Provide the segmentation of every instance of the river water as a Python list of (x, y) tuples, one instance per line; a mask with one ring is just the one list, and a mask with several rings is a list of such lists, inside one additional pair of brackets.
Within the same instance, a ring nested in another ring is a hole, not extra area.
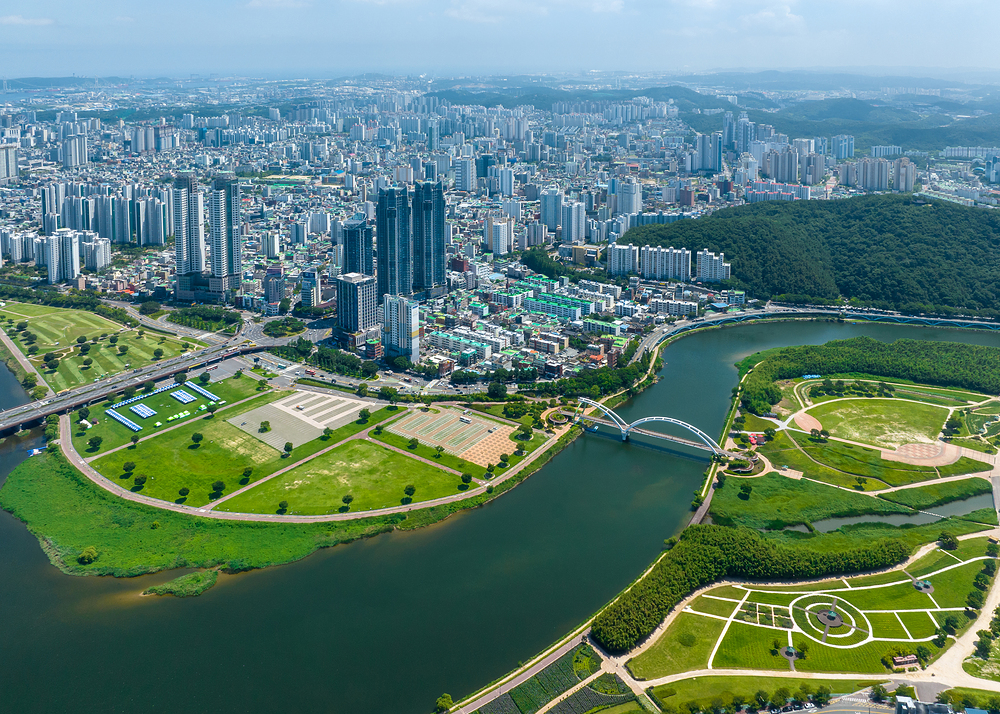
[[(487, 506), (412, 533), (395, 533), (323, 551), (294, 564), (220, 579), (217, 586), (197, 599), (139, 598), (138, 592), (172, 573), (127, 580), (67, 577), (49, 565), (35, 538), (11, 516), (0, 511), (0, 710), (15, 712), (384, 712), (424, 714), (445, 690), (457, 698), (502, 675), (573, 629), (636, 577), (660, 551), (663, 540), (679, 531), (688, 519), (690, 499), (708, 463), (703, 452), (684, 453), (637, 439), (628, 445), (609, 435), (585, 434), (524, 483)], [(862, 334), (889, 341), (903, 337), (1000, 345), (1000, 335), (902, 326), (800, 322), (740, 326), (688, 336), (666, 348), (660, 382), (617, 410), (627, 421), (649, 415), (674, 416), (718, 436), (737, 378), (734, 363), (748, 354), (775, 346), (816, 343)], [(22, 459), (30, 437), (0, 443), (0, 480)], [(9, 408), (25, 398), (7, 384), (0, 407)]]

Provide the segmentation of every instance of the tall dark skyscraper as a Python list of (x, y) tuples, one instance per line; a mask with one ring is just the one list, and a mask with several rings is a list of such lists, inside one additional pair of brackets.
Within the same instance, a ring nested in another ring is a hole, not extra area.
[(375, 275), (373, 259), (373, 230), (365, 218), (355, 218), (344, 222), (342, 229), (344, 252), (344, 263), (342, 273), (357, 273), (371, 276)]
[(209, 196), (209, 214), (211, 230), (211, 268), (212, 276), (218, 278), (237, 278), (242, 272), (243, 243), (241, 209), (241, 194), (238, 179), (230, 173), (214, 179)]
[(412, 206), (413, 266), (413, 291), (423, 291), (445, 284), (446, 252), (445, 254), (446, 212), (443, 183), (417, 182), (414, 192)]
[(376, 210), (376, 242), (378, 258), (377, 275), (378, 297), (380, 301), (384, 295), (411, 295), (413, 290), (413, 243), (411, 230), (409, 196), (406, 187), (395, 187), (380, 190)]

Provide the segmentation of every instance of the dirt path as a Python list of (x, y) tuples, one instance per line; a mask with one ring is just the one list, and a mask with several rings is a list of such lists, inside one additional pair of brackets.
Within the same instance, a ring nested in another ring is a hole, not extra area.
[(13, 357), (28, 374), (33, 374), (37, 377), (39, 386), (43, 386), (48, 390), (45, 396), (53, 396), (55, 393), (35, 367), (10, 338), (0, 329), (0, 339), (7, 348)]

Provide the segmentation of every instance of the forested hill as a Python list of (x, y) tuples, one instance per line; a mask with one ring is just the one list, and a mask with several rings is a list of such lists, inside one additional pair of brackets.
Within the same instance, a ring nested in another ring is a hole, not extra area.
[(842, 296), (861, 304), (910, 312), (977, 313), (983, 316), (1000, 316), (1000, 212), (979, 208), (969, 208), (938, 201), (924, 202), (907, 195), (881, 195), (829, 201), (765, 202), (722, 210), (704, 218), (631, 228), (620, 242), (722, 251), (732, 266), (733, 282), (758, 298), (776, 297), (833, 299)]

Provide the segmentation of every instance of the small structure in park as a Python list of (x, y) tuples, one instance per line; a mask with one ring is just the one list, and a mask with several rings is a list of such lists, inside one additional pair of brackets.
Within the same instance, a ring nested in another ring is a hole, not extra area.
[(909, 655), (896, 656), (892, 657), (892, 662), (894, 667), (899, 667), (914, 666), (918, 664), (918, 657), (914, 654), (907, 654)]
[(833, 629), (840, 627), (844, 624), (843, 616), (837, 611), (833, 607), (817, 611), (814, 614), (821, 627)]
[(929, 580), (914, 580), (914, 587), (919, 591), (926, 594), (931, 594), (934, 592), (934, 588)]

